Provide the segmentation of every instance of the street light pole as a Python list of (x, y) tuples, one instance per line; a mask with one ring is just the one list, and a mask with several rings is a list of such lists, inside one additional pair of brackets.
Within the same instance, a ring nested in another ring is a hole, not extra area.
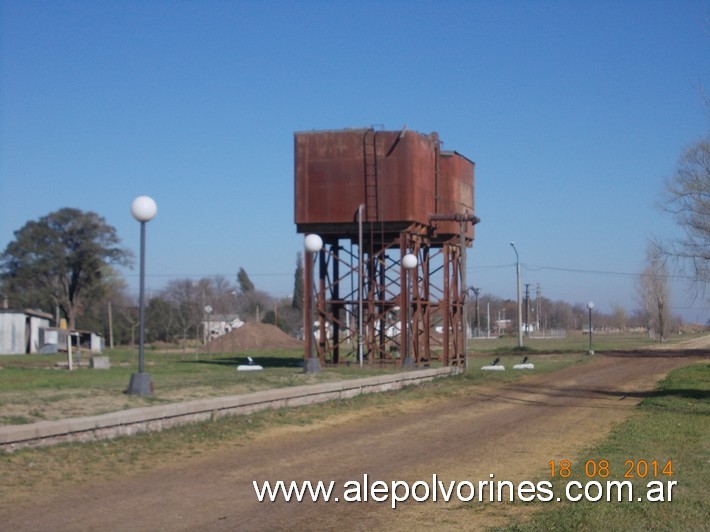
[(154, 218), (157, 213), (157, 206), (154, 200), (147, 196), (139, 196), (132, 201), (131, 210), (132, 214), (135, 219), (140, 222), (140, 265), (139, 288), (139, 372), (136, 374), (132, 374), (127, 393), (133, 395), (150, 396), (153, 392), (153, 385), (151, 375), (144, 372), (144, 310), (145, 304), (144, 300), (145, 284), (145, 229), (146, 223)]
[(592, 311), (595, 305), (591, 300), (589, 303), (588, 301), (587, 307), (589, 311), (589, 349), (588, 353), (589, 355), (593, 355), (594, 353), (592, 345), (592, 337), (593, 333), (592, 326)]
[(517, 307), (518, 321), (517, 325), (518, 329), (518, 349), (523, 347), (522, 315), (521, 292), (521, 273), (520, 268), (519, 255), (514, 242), (509, 242), (514, 251), (516, 256), (516, 263), (517, 285)]
[[(314, 322), (313, 315), (315, 308), (315, 287), (313, 283), (313, 278), (314, 262), (316, 254), (320, 252), (323, 246), (323, 240), (318, 234), (309, 234), (304, 239), (304, 245), (306, 253), (305, 276), (305, 288), (306, 294), (304, 309), (304, 334), (307, 344), (308, 356), (304, 369), (306, 373), (319, 373), (321, 369), (319, 356), (315, 353), (314, 346), (314, 333), (313, 328)], [(323, 332), (319, 330), (319, 335)]]
[(402, 297), (402, 305), (406, 307), (406, 328), (405, 326), (406, 336), (405, 357), (403, 363), (404, 369), (411, 369), (415, 368), (415, 363), (411, 351), (412, 336), (411, 317), (411, 303), (410, 299), (411, 289), (411, 279), (412, 271), (417, 267), (418, 261), (416, 255), (409, 253), (402, 258), (402, 266), (404, 267), (407, 280), (406, 285), (406, 297)]

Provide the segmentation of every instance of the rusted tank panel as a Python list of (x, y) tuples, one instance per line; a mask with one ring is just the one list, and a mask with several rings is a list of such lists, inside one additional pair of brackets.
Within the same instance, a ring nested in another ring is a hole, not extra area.
[[(473, 163), (459, 154), (452, 152), (439, 153), (439, 140), (436, 134), (426, 135), (411, 131), (377, 131), (369, 128), (295, 133), (295, 222), (303, 233), (317, 226), (322, 233), (326, 225), (328, 231), (339, 232), (339, 224), (350, 227), (357, 221), (358, 206), (363, 205), (364, 221), (406, 226), (413, 223), (430, 225), (431, 214), (471, 214), (473, 210)], [(437, 238), (449, 233), (458, 235), (460, 231), (458, 222), (437, 222)], [(469, 226), (468, 237), (474, 234)]]
[[(437, 206), (437, 214), (471, 214), (475, 213), (474, 194), (474, 174), (475, 164), (464, 156), (454, 151), (441, 151), (439, 158), (439, 190)], [(436, 223), (435, 236), (444, 238), (448, 235), (460, 235), (460, 223), (453, 221), (441, 221)], [(474, 239), (474, 224), (466, 224), (465, 234), (468, 239)]]
[(358, 205), (364, 201), (363, 164), (363, 150), (362, 139), (365, 130), (344, 133), (340, 132), (295, 133), (295, 224), (346, 223), (355, 220)]
[(391, 132), (386, 141), (386, 148), (390, 155), (380, 159), (383, 169), (381, 181), (382, 198), (380, 211), (384, 221), (402, 221), (428, 224), (430, 214), (435, 210), (435, 183), (433, 179), (436, 166), (437, 139), (414, 132), (405, 132), (401, 140), (399, 132)]

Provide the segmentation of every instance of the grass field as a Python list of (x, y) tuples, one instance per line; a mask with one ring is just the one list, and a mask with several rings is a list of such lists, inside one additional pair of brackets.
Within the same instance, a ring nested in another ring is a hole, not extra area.
[[(559, 338), (541, 337), (523, 337), (524, 350), (549, 353), (560, 352), (587, 352), (589, 348), (589, 336), (577, 331), (568, 333), (563, 337)], [(597, 351), (636, 349), (657, 345), (660, 342), (649, 339), (648, 335), (642, 333), (628, 334), (595, 332), (592, 337), (592, 349)], [(468, 344), (470, 351), (479, 352), (511, 351), (517, 349), (517, 336), (506, 336), (492, 339), (481, 338), (470, 340)], [(694, 337), (691, 335), (680, 335), (670, 339), (669, 344)]]
[[(649, 502), (543, 503), (527, 504), (505, 528), (513, 530), (709, 530), (710, 516), (706, 487), (710, 479), (710, 365), (704, 362), (675, 371), (663, 381), (656, 392), (648, 392), (634, 416), (616, 428), (606, 441), (571, 458), (574, 467), (582, 467), (591, 459), (596, 465), (605, 459), (610, 465), (610, 476), (603, 480), (623, 480), (627, 460), (665, 463), (672, 459), (672, 476), (659, 472), (654, 480), (677, 480), (672, 502)], [(71, 372), (54, 368), (55, 363), (64, 360), (63, 355), (37, 355), (0, 358), (0, 413), (5, 424), (29, 422), (61, 414), (62, 409), (51, 405), (58, 403), (86, 404), (88, 411), (106, 407), (101, 397), (117, 398), (122, 408), (206, 395), (225, 395), (276, 386), (290, 386), (332, 379), (350, 378), (398, 370), (391, 366), (325, 368), (320, 375), (303, 375), (300, 352), (244, 353), (236, 357), (218, 354), (172, 353), (146, 352), (147, 368), (157, 385), (154, 398), (133, 398), (123, 393), (137, 364), (135, 350), (109, 351), (112, 365), (110, 371), (82, 369)], [(514, 372), (472, 372), (417, 388), (294, 409), (268, 411), (114, 440), (24, 450), (0, 456), (5, 488), (0, 487), (0, 499), (9, 503), (13, 497), (32, 492), (42, 485), (57, 487), (95, 478), (105, 478), (161, 464), (161, 457), (192, 456), (208, 452), (236, 437), (278, 424), (307, 424), (326, 417), (335, 409), (359, 408), (364, 404), (386, 404), (418, 398), (467, 394), (472, 386), (518, 378)], [(572, 364), (583, 364), (591, 359), (585, 354), (588, 338), (581, 335), (562, 339), (526, 340), (527, 351), (539, 371), (549, 371)], [(470, 363), (475, 367), (498, 355), (506, 365), (517, 362), (523, 353), (516, 351), (515, 337), (492, 340), (475, 340), (470, 343)], [(595, 340), (595, 350), (635, 349), (650, 344), (644, 337), (608, 337)], [(235, 368), (249, 354), (268, 369), (263, 372), (236, 373)], [(647, 476), (633, 479), (635, 489), (641, 490), (647, 481), (654, 479)], [(563, 489), (559, 478), (554, 492)], [(13, 419), (15, 409), (24, 412)], [(549, 480), (549, 473), (540, 479)]]
[[(69, 372), (66, 368), (66, 354), (44, 355), (17, 355), (0, 357), (0, 425), (24, 424), (39, 421), (92, 415), (142, 406), (226, 395), (237, 395), (271, 388), (292, 386), (375, 375), (400, 370), (395, 364), (359, 366), (353, 363), (336, 367), (325, 367), (319, 375), (302, 373), (303, 352), (299, 350), (289, 350), (232, 354), (173, 351), (145, 349), (145, 371), (151, 374), (155, 389), (152, 397), (129, 396), (125, 394), (132, 373), (138, 372), (137, 349), (120, 348), (103, 352), (110, 358), (110, 370), (87, 369), (88, 354), (83, 352), (82, 367)], [(524, 355), (535, 356), (539, 362), (543, 362), (542, 354), (578, 355), (588, 351), (589, 336), (580, 334), (571, 334), (563, 338), (525, 338), (524, 352), (517, 351), (517, 337), (469, 340), (469, 361), (475, 366), (500, 356), (506, 364), (518, 363)], [(644, 335), (612, 335), (594, 334), (593, 345), (597, 351), (639, 348), (654, 344)], [(236, 365), (246, 363), (246, 356), (251, 356), (266, 369), (262, 372), (236, 372)]]
[[(242, 416), (234, 416), (172, 428), (159, 432), (142, 433), (131, 437), (81, 443), (66, 443), (44, 448), (20, 449), (12, 453), (0, 453), (0, 470), (4, 476), (0, 487), (0, 510), (3, 504), (11, 504), (15, 497), (22, 497), (42, 487), (53, 489), (76, 483), (88, 482), (95, 478), (110, 479), (120, 475), (128, 475), (161, 465), (165, 459), (173, 460), (177, 457), (189, 458), (213, 451), (222, 445), (233, 446), (235, 440), (277, 425), (307, 425), (324, 419), (336, 412), (341, 413), (370, 406), (391, 408), (396, 404), (414, 400), (422, 401), (469, 395), (471, 387), (487, 383), (506, 382), (522, 377), (522, 372), (470, 372), (397, 391), (357, 396), (353, 398), (300, 407), (261, 411)], [(578, 354), (539, 355), (536, 361), (536, 372), (552, 371), (574, 364), (582, 364), (590, 359), (586, 355)], [(350, 370), (349, 375), (358, 375), (357, 370)], [(247, 372), (243, 375), (254, 375), (259, 372)], [(307, 378), (324, 378), (320, 375)]]
[[(589, 460), (589, 472), (597, 471), (597, 475), (581, 481), (630, 481), (633, 486), (633, 502), (617, 502), (615, 490), (613, 501), (548, 503), (536, 503), (538, 512), (524, 524), (510, 523), (508, 529), (519, 531), (548, 530), (621, 530), (627, 531), (666, 530), (710, 530), (710, 507), (707, 487), (710, 482), (710, 364), (702, 363), (679, 369), (671, 373), (658, 388), (644, 399), (633, 417), (616, 428), (605, 442), (570, 459), (573, 471), (582, 471)], [(667, 489), (667, 481), (677, 481), (671, 492), (672, 501), (668, 501), (668, 492), (666, 488), (664, 502), (637, 501), (637, 497), (646, 493), (647, 482), (660, 481)], [(601, 478), (599, 464), (604, 459), (609, 465), (609, 476)], [(558, 478), (555, 484), (555, 493), (563, 493), (565, 481)]]
[[(110, 370), (101, 370), (82, 367), (71, 371), (56, 365), (66, 363), (66, 354), (5, 356), (0, 361), (0, 424), (21, 424), (44, 420), (90, 415), (143, 406), (226, 395), (237, 395), (271, 388), (292, 386), (372, 375), (395, 369), (369, 368), (325, 368), (319, 375), (305, 375), (300, 365), (303, 354), (299, 351), (248, 352), (236, 357), (232, 355), (145, 351), (145, 371), (151, 374), (155, 389), (154, 395), (150, 397), (129, 396), (125, 392), (132, 374), (137, 372), (137, 355), (133, 349), (116, 349), (103, 352), (110, 357)], [(252, 356), (267, 369), (259, 372), (238, 372), (235, 367), (246, 362), (246, 356)]]

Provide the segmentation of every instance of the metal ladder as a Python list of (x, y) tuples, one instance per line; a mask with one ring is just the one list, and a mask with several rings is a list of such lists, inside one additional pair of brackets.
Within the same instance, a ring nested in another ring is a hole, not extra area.
[(377, 169), (377, 149), (376, 142), (377, 132), (373, 129), (369, 129), (365, 134), (363, 141), (364, 166), (365, 176), (365, 219), (369, 222), (373, 222), (377, 220), (379, 216), (378, 180)]

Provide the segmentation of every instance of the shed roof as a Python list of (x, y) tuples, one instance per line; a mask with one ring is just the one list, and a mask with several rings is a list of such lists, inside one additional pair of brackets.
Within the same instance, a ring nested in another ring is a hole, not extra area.
[(39, 310), (33, 309), (21, 309), (23, 310), (15, 309), (0, 309), (0, 313), (7, 314), (22, 314), (30, 316), (43, 318), (48, 319), (52, 319), (54, 315)]

